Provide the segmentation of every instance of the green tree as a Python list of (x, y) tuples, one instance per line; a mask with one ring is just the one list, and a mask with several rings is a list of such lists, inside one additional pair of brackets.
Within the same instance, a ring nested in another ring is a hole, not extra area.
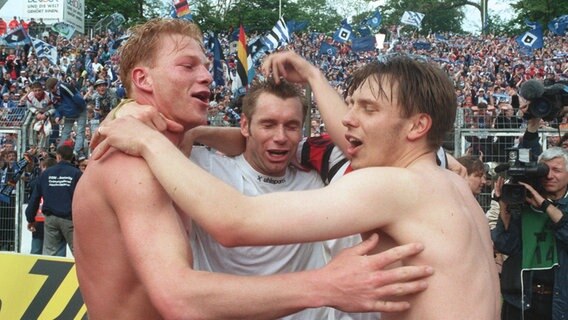
[(546, 25), (552, 20), (557, 17), (565, 14), (568, 7), (568, 0), (520, 0), (516, 3), (512, 5), (516, 15), (515, 21), (524, 28), (526, 29), (524, 21), (526, 19), (539, 22), (546, 28)]
[(166, 11), (167, 6), (160, 0), (133, 0), (129, 1), (119, 0), (109, 0), (105, 1), (95, 0), (85, 0), (85, 19), (92, 22), (93, 24), (105, 17), (116, 12), (122, 14), (125, 18), (127, 24), (130, 24), (156, 17), (162, 16)]
[(458, 33), (462, 32), (461, 22), (464, 18), (464, 13), (458, 8), (462, 5), (455, 5), (453, 1), (425, 0), (420, 1), (412, 0), (387, 0), (385, 5), (380, 8), (383, 15), (383, 25), (387, 25), (400, 24), (400, 20), (405, 10), (418, 12), (426, 14), (422, 22), (422, 26), (419, 32), (425, 34), (431, 32), (454, 32)]
[[(223, 32), (233, 28), (237, 28), (242, 23), (247, 29), (248, 33), (259, 32), (263, 33), (271, 29), (279, 18), (279, 3), (272, 0), (220, 0), (216, 1), (206, 0), (195, 0), (192, 5), (194, 14), (194, 21), (199, 24), (203, 30), (218, 32)], [(337, 11), (330, 6), (326, 0), (299, 0), (295, 1), (283, 0), (282, 3), (281, 13), (286, 21), (293, 19), (299, 21), (305, 20), (309, 22), (309, 29), (315, 31), (324, 32), (328, 32), (337, 28), (341, 19)]]

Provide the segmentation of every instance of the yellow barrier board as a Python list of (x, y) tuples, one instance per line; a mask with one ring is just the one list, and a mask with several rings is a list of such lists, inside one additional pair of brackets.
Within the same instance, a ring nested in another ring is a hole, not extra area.
[(47, 256), (10, 253), (0, 253), (0, 319), (22, 319), (26, 320), (55, 319), (87, 319), (86, 308), (80, 293), (73, 259)]

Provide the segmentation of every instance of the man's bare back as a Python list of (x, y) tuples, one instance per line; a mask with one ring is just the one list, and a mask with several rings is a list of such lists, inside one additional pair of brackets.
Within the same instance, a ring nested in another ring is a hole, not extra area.
[[(407, 202), (407, 207), (399, 210), (396, 218), (379, 229), (372, 230), (379, 233), (382, 240), (378, 251), (385, 250), (404, 243), (419, 241), (425, 243), (427, 249), (423, 253), (404, 262), (409, 265), (430, 264), (437, 270), (427, 291), (416, 295), (410, 301), (412, 308), (406, 312), (394, 314), (384, 313), (382, 319), (498, 319), (500, 302), (499, 283), (492, 254), (493, 250), (487, 223), (481, 209), (462, 178), (446, 170), (429, 165), (417, 164), (409, 169), (413, 183), (407, 187), (409, 193), (403, 193), (394, 201)], [(368, 179), (373, 182), (373, 175), (367, 172)]]

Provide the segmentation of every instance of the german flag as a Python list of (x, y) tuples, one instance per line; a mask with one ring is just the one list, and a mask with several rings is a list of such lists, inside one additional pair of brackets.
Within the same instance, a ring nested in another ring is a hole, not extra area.
[(187, 0), (174, 0), (174, 5), (177, 17), (182, 17), (191, 13), (191, 11), (188, 3)]
[(248, 51), (246, 35), (244, 29), (242, 25), (240, 25), (239, 33), (239, 37), (237, 45), (237, 73), (241, 81), (242, 87), (248, 87)]

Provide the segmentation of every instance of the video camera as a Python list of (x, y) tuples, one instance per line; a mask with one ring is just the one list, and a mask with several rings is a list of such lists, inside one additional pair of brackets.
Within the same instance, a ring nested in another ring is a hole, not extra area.
[(568, 106), (568, 83), (560, 81), (545, 87), (540, 80), (531, 79), (523, 83), (520, 88), (519, 94), (525, 99), (529, 101), (528, 112), (525, 116), (525, 119), (535, 118), (541, 118), (548, 122), (559, 117), (564, 106)]
[(505, 171), (507, 180), (501, 191), (501, 199), (509, 205), (523, 205), (527, 196), (527, 191), (525, 187), (518, 182), (523, 182), (529, 184), (539, 192), (542, 192), (542, 187), (540, 183), (540, 179), (547, 176), (549, 171), (549, 167), (546, 164), (542, 163), (531, 162), (529, 156), (529, 149), (508, 149), (509, 163), (500, 165), (495, 168), (495, 172), (498, 173)]

